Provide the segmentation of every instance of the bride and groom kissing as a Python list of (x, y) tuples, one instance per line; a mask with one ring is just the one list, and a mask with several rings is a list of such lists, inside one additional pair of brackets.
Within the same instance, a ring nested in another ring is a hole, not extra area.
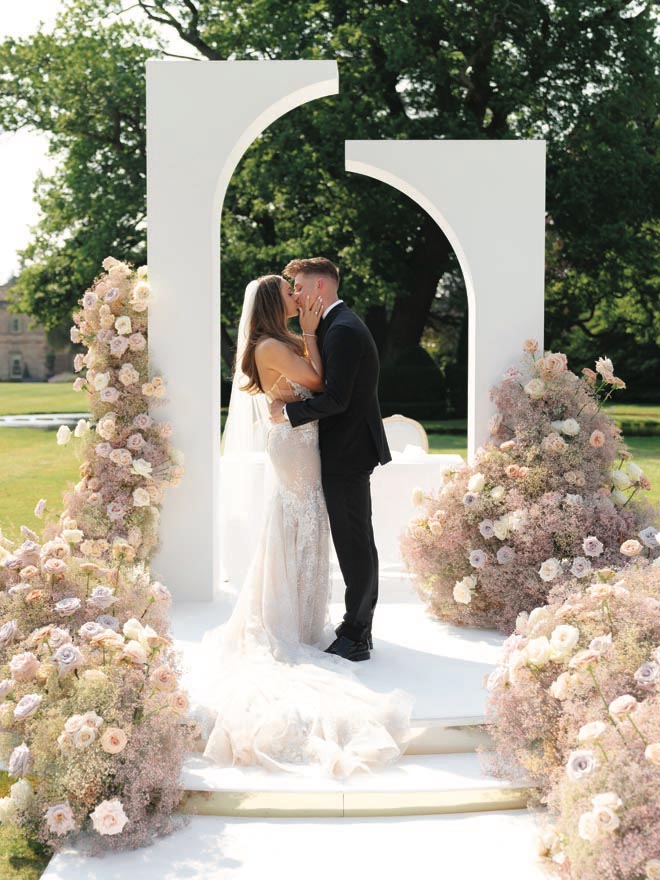
[[(247, 286), (239, 328), (233, 386), (225, 433), (244, 439), (261, 429), (274, 484), (249, 568), (228, 622), (205, 633), (202, 642), (211, 670), (211, 704), (217, 715), (203, 754), (219, 764), (259, 764), (269, 769), (299, 772), (319, 763), (327, 774), (340, 776), (385, 765), (400, 756), (410, 735), (411, 695), (400, 689), (378, 694), (363, 684), (353, 670), (355, 661), (369, 660), (373, 646), (372, 626), (378, 595), (378, 555), (373, 533), (370, 478), (375, 467), (391, 460), (377, 396), (379, 365), (377, 348), (368, 328), (338, 295), (339, 269), (325, 257), (291, 260), (280, 275), (264, 275)], [(345, 615), (335, 630), (330, 617), (330, 534), (345, 584)], [(288, 321), (298, 316), (302, 334), (289, 330)]]

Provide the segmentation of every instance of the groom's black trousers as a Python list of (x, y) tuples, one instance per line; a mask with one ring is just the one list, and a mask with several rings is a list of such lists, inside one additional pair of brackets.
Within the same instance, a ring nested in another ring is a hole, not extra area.
[(337, 634), (356, 640), (362, 640), (371, 630), (373, 615), (378, 596), (378, 555), (373, 533), (370, 482), (371, 470), (340, 474), (322, 472), (322, 484), (327, 507), (332, 537), (342, 575), (346, 585), (345, 598), (346, 612), (342, 623), (337, 628)]

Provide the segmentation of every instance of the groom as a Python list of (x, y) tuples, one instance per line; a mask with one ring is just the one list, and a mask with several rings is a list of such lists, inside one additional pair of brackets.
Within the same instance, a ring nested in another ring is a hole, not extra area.
[(374, 611), (378, 596), (378, 556), (373, 534), (370, 477), (377, 463), (383, 465), (392, 460), (383, 425), (377, 394), (379, 363), (377, 348), (369, 330), (359, 317), (338, 297), (339, 271), (331, 261), (322, 257), (290, 261), (282, 273), (293, 281), (295, 302), (302, 306), (309, 295), (310, 303), (320, 296), (324, 308), (317, 332), (324, 371), (326, 390), (310, 399), (287, 403), (275, 399), (270, 406), (271, 421), (278, 422), (288, 419), (293, 427), (319, 419), (319, 439), (323, 488), (333, 541), (346, 587), (345, 596), (346, 613), (336, 632), (337, 638), (325, 651), (355, 661), (369, 659), (373, 646), (371, 632)]

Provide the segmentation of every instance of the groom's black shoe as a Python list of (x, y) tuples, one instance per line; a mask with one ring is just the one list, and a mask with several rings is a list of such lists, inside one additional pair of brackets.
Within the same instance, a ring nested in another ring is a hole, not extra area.
[[(366, 638), (367, 643), (370, 650), (373, 650), (373, 641), (371, 631), (369, 631), (365, 638)], [(337, 630), (335, 630), (335, 631), (337, 635)]]
[(339, 636), (324, 652), (338, 655), (352, 661), (360, 661), (370, 659), (369, 645), (367, 640), (354, 641), (345, 636)]

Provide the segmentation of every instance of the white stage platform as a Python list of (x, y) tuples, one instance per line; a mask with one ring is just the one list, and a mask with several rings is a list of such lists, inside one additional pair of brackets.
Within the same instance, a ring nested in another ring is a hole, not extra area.
[[(399, 686), (414, 696), (413, 719), (418, 726), (452, 726), (483, 724), (487, 693), (483, 686), (485, 678), (497, 664), (505, 636), (495, 631), (454, 627), (431, 619), (414, 593), (407, 577), (396, 571), (381, 576), (380, 595), (374, 619), (374, 648), (370, 660), (354, 664), (356, 675), (370, 688), (383, 692)], [(173, 607), (172, 633), (184, 659), (184, 683), (194, 703), (205, 703), (204, 675), (198, 664), (199, 645), (203, 632), (226, 621), (235, 600), (235, 591), (228, 585), (216, 602), (176, 602)], [(331, 611), (332, 621), (338, 624), (344, 615), (343, 582), (335, 577)]]
[(337, 880), (344, 877), (394, 880), (409, 877), (419, 880), (472, 880), (483, 877), (492, 880), (548, 880), (535, 855), (535, 838), (539, 814), (524, 809), (498, 813), (482, 812), (426, 817), (359, 818), (350, 820), (313, 818), (287, 819), (251, 819), (192, 816), (189, 825), (146, 848), (97, 859), (87, 858), (68, 848), (52, 859), (41, 880), (119, 880), (138, 875), (143, 880), (317, 880)]
[[(538, 813), (527, 810), (529, 789), (486, 774), (475, 746), (489, 743), (483, 720), (487, 695), (483, 681), (498, 662), (504, 637), (498, 632), (451, 627), (428, 617), (404, 574), (384, 571), (374, 623), (374, 649), (371, 660), (355, 665), (356, 674), (370, 687), (383, 691), (400, 686), (413, 694), (416, 738), (400, 761), (377, 773), (358, 773), (345, 780), (329, 779), (313, 768), (305, 775), (269, 772), (261, 768), (215, 767), (199, 753), (188, 756), (179, 779), (186, 793), (180, 807), (181, 820), (191, 823), (147, 848), (90, 860), (71, 847), (54, 857), (43, 876), (44, 880), (63, 880), (74, 872), (83, 880), (118, 880), (136, 869), (145, 880), (221, 880), (261, 880), (265, 877), (323, 880), (336, 880), (337, 872), (388, 880), (412, 873), (416, 880), (488, 876), (496, 880), (541, 880), (545, 875), (534, 853)], [(227, 620), (236, 595), (228, 584), (214, 602), (175, 602), (171, 630), (183, 657), (184, 683), (194, 704), (205, 700), (205, 679), (197, 663), (202, 632)], [(343, 615), (342, 583), (335, 581), (331, 616), (338, 623)]]

